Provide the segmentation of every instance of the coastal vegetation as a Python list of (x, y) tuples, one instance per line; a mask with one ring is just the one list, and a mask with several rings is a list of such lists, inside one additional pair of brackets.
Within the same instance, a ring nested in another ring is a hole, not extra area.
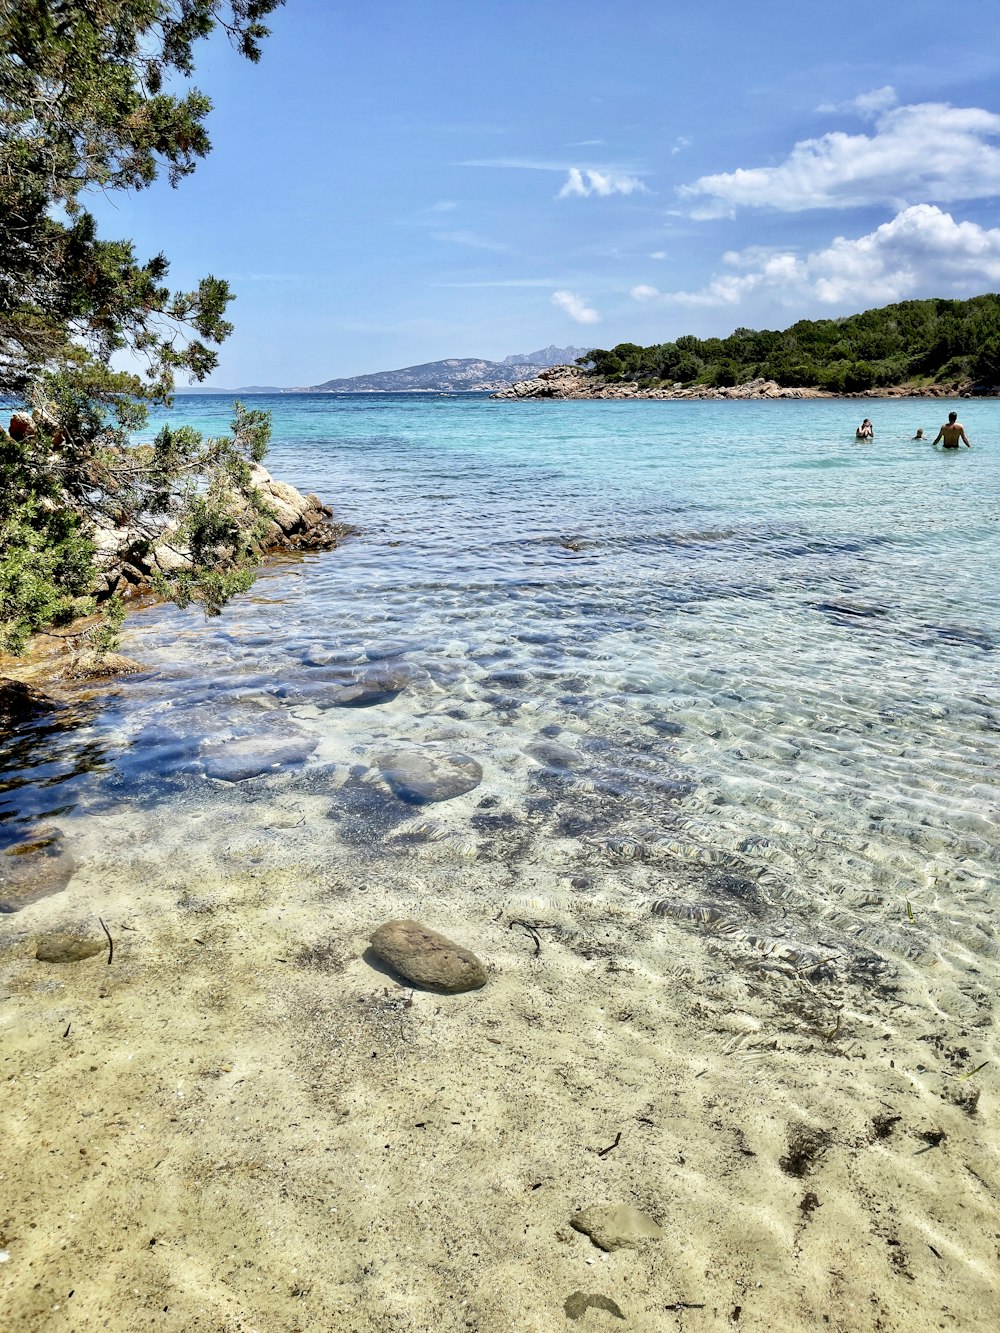
[(152, 445), (132, 445), (150, 404), (168, 404), (177, 373), (200, 381), (217, 366), (217, 347), (233, 329), (224, 316), (233, 295), (224, 281), (209, 275), (187, 292), (167, 286), (168, 260), (161, 254), (141, 259), (128, 239), (104, 239), (86, 203), (89, 195), (146, 189), (163, 173), (175, 186), (211, 148), (205, 124), (212, 102), (191, 85), (195, 43), (220, 28), (249, 61), (258, 61), (267, 17), (283, 0), (86, 0), (23, 0), (0, 11), (0, 399), (19, 409), (0, 433), (0, 650), (20, 650), (31, 631), (90, 612), (101, 592), (96, 559), (115, 532), (128, 532), (131, 550), (149, 549), (166, 535), (183, 557), (156, 572), (159, 592), (213, 611), (252, 581), (252, 570), (272, 515), (251, 482), (269, 441), (269, 421), (263, 413), (237, 410), (230, 436), (207, 440), (192, 428), (163, 429)]
[(849, 393), (905, 384), (924, 385), (961, 381), (1000, 384), (1000, 295), (988, 294), (964, 300), (934, 299), (905, 301), (838, 319), (802, 320), (781, 331), (738, 328), (726, 338), (700, 338), (686, 334), (673, 341), (645, 347), (624, 342), (608, 350), (594, 349), (577, 363), (591, 365), (593, 373), (611, 382), (636, 381), (642, 389), (674, 384), (699, 384), (721, 388), (760, 379), (786, 386), (812, 387), (834, 393)]

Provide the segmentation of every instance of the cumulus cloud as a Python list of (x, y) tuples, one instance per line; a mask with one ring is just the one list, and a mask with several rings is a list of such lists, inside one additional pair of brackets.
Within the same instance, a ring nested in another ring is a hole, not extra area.
[(792, 305), (808, 297), (833, 306), (873, 306), (925, 295), (970, 295), (1000, 285), (1000, 228), (988, 229), (969, 221), (959, 222), (936, 206), (924, 204), (910, 207), (873, 231), (857, 238), (836, 237), (830, 245), (803, 258), (788, 252), (753, 249), (725, 254), (724, 262), (737, 271), (716, 276), (699, 291), (664, 293), (646, 284), (632, 288), (631, 294), (637, 301), (657, 301), (690, 306), (737, 306), (748, 294), (765, 294)]
[(577, 322), (583, 324), (591, 324), (599, 322), (600, 317), (598, 312), (593, 308), (587, 305), (584, 297), (566, 290), (560, 290), (553, 293), (552, 302)]
[(695, 218), (731, 217), (740, 207), (766, 207), (790, 213), (820, 208), (845, 208), (888, 203), (898, 209), (922, 199), (941, 202), (990, 197), (1000, 193), (1000, 115), (978, 108), (958, 108), (933, 102), (877, 109), (891, 90), (886, 89), (867, 95), (874, 120), (873, 133), (852, 135), (837, 131), (797, 143), (780, 165), (704, 176), (680, 189)]
[(881, 88), (865, 92), (845, 102), (821, 104), (817, 109), (821, 112), (853, 112), (863, 117), (871, 117), (895, 105), (898, 99), (894, 88), (888, 85)]
[(601, 171), (593, 169), (581, 169), (574, 166), (569, 168), (567, 179), (558, 194), (557, 198), (584, 197), (606, 197), (617, 194), (628, 195), (638, 192), (647, 192), (647, 188), (638, 176), (612, 171)]

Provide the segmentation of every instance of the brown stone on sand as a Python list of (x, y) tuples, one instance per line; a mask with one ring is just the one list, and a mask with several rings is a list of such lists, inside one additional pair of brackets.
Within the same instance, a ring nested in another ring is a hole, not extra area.
[(483, 987), (487, 979), (486, 968), (474, 954), (418, 922), (410, 920), (392, 920), (380, 926), (371, 937), (371, 946), (375, 954), (403, 977), (419, 986), (448, 993), (455, 993)]
[(62, 836), (57, 829), (37, 830), (32, 838), (8, 848), (0, 857), (0, 913), (14, 913), (30, 903), (63, 890), (76, 871), (76, 861), (64, 848)]
[(38, 943), (35, 956), (38, 961), (54, 963), (68, 963), (80, 961), (107, 951), (108, 944), (106, 939), (89, 938), (62, 933), (52, 933), (41, 938)]
[(596, 1246), (609, 1252), (625, 1247), (633, 1247), (648, 1239), (656, 1239), (662, 1236), (662, 1229), (650, 1216), (628, 1205), (618, 1205), (604, 1204), (591, 1206), (578, 1212), (570, 1220), (570, 1225), (576, 1230), (587, 1235)]

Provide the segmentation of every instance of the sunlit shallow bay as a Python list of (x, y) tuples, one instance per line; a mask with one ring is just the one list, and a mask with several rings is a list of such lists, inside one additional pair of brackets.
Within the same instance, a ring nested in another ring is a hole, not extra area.
[[(996, 577), (1000, 404), (958, 404), (974, 448), (949, 457), (910, 437), (943, 421), (950, 402), (872, 402), (875, 444), (856, 446), (857, 402), (500, 403), (482, 399), (302, 395), (253, 400), (274, 412), (273, 474), (319, 495), (360, 532), (334, 553), (278, 561), (218, 620), (159, 606), (130, 617), (122, 649), (146, 667), (89, 702), (74, 726), (42, 722), (7, 746), (0, 837), (8, 847), (54, 827), (75, 870), (61, 893), (7, 919), (8, 936), (112, 902), (140, 945), (144, 919), (169, 908), (185, 948), (177, 986), (191, 982), (237, 882), (256, 915), (226, 936), (260, 975), (279, 964), (298, 980), (273, 983), (316, 1019), (322, 984), (346, 986), (355, 1009), (391, 983), (361, 959), (367, 930), (389, 915), (417, 915), (476, 949), (497, 975), (474, 1002), (495, 1053), (510, 1024), (541, 1023), (564, 987), (577, 1009), (560, 1017), (553, 1055), (583, 1076), (558, 1041), (582, 1043), (622, 1074), (600, 1117), (585, 1078), (576, 1089), (588, 1162), (622, 1124), (666, 1124), (663, 1098), (675, 1079), (733, 1116), (746, 1098), (754, 1157), (772, 1143), (774, 1181), (804, 1188), (786, 1163), (796, 1128), (856, 1115), (856, 1132), (912, 1094), (921, 1108), (899, 1131), (980, 1135), (985, 1104), (970, 1111), (964, 1074), (993, 1055), (997, 954), (1000, 585)], [(480, 1311), (478, 1327), (565, 1327), (556, 1256), (541, 1265), (553, 1287), (537, 1309), (494, 1288), (498, 1256), (465, 1284), (425, 1255), (405, 1289), (416, 1323), (380, 1324), (364, 1303), (405, 1280), (331, 1268), (327, 1293), (366, 1292), (355, 1324), (315, 1323), (342, 1306), (316, 1306), (309, 1327), (467, 1327), (433, 1303), (458, 1290)], [(758, 1227), (774, 1246), (792, 1223), (773, 1188), (720, 1191), (721, 1163), (680, 1168), (668, 1191), (695, 1239), (672, 1271), (688, 1280)], [(831, 1282), (838, 1216), (884, 1256), (865, 1258), (881, 1310), (851, 1327), (906, 1328), (878, 1270), (904, 1282), (890, 1247), (841, 1178), (822, 1251), (784, 1275), (800, 1327), (841, 1305)], [(947, 1302), (985, 1300), (977, 1242), (955, 1222), (950, 1241), (969, 1261), (947, 1292), (924, 1262), (952, 1215), (907, 1263), (909, 1296), (931, 1321)], [(415, 806), (386, 778), (400, 752), (436, 764), (457, 753), (481, 765), (482, 782), (452, 799)], [(392, 1052), (404, 1077), (422, 1038), (387, 990), (392, 1042), (367, 1011), (361, 1038), (329, 1037), (333, 1050)], [(657, 1205), (651, 1175), (608, 1158), (611, 1184), (563, 1185), (553, 1215), (614, 1189)], [(773, 1326), (774, 1308), (752, 1313), (746, 1255), (738, 1272), (723, 1265), (721, 1313), (746, 1304), (751, 1327)], [(181, 399), (172, 417), (221, 433), (230, 398)], [(558, 1157), (520, 1143), (524, 1191), (559, 1175)], [(236, 1063), (219, 999), (206, 990), (202, 1034)], [(941, 1207), (981, 1208), (953, 1156)], [(631, 1327), (661, 1329), (651, 1267)], [(700, 1102), (676, 1104), (691, 1143), (716, 1112)], [(382, 682), (370, 706), (342, 706), (345, 681)], [(384, 1142), (396, 1095), (381, 1089), (371, 1133)], [(586, 1008), (594, 971), (622, 993)], [(656, 1162), (695, 1160), (682, 1131)], [(25, 1004), (36, 982), (15, 962), (9, 983)], [(573, 1141), (567, 1110), (554, 1110), (553, 1142)], [(198, 1298), (221, 1311), (214, 1268)], [(466, 1153), (497, 1187), (488, 1149)], [(501, 1077), (539, 1093), (528, 1066)], [(243, 1229), (264, 1243), (264, 1207)], [(299, 1242), (289, 1221), (273, 1263)], [(465, 1029), (437, 1046), (465, 1052)], [(736, 1196), (750, 1211), (722, 1223)]]

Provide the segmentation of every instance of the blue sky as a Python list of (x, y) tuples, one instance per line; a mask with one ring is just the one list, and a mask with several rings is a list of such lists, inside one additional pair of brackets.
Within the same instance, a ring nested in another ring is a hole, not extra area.
[(165, 185), (96, 205), (105, 235), (131, 235), (142, 255), (165, 251), (176, 287), (210, 272), (228, 278), (239, 296), (230, 311), (236, 326), (211, 383), (296, 385), (453, 356), (501, 357), (553, 343), (600, 346), (730, 332), (735, 326), (783, 327), (799, 318), (838, 315), (908, 297), (961, 296), (1000, 289), (1000, 60), (995, 5), (969, 0), (957, 11), (923, 0), (828, 4), (779, 0), (682, 6), (642, 0), (618, 7), (592, 0), (485, 3), (386, 0), (363, 7), (290, 0), (273, 18), (262, 61), (251, 67), (218, 39), (202, 44), (194, 83), (213, 98), (212, 153), (175, 191)]

